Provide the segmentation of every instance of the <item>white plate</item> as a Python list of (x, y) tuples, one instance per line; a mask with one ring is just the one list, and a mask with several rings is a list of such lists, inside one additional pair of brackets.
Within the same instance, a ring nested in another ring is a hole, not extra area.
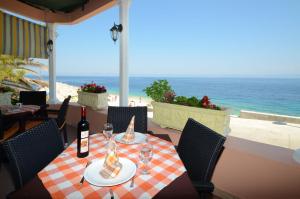
[(146, 135), (142, 133), (136, 132), (135, 133), (135, 138), (132, 142), (128, 142), (128, 143), (123, 141), (122, 139), (125, 133), (126, 132), (121, 132), (123, 133), (120, 133), (115, 136), (115, 140), (118, 142), (125, 144), (139, 144), (145, 142), (146, 139)]
[(121, 184), (129, 180), (135, 175), (136, 171), (136, 166), (131, 160), (124, 158), (119, 158), (120, 163), (122, 164), (122, 168), (120, 172), (115, 178), (107, 179), (103, 178), (100, 174), (99, 172), (103, 169), (103, 164), (105, 159), (104, 158), (102, 159), (93, 161), (85, 170), (84, 173), (84, 177), (86, 181), (93, 185), (98, 186), (112, 186), (116, 185)]

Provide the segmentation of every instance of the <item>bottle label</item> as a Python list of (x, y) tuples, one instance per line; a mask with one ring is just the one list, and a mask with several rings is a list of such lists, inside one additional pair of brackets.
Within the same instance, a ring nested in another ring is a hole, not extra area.
[(87, 138), (89, 134), (89, 131), (82, 131), (81, 134), (81, 138)]
[(81, 139), (81, 148), (80, 152), (83, 153), (87, 152), (88, 151), (88, 147), (89, 141), (88, 143), (88, 138), (83, 138), (85, 139)]
[(81, 133), (81, 137), (80, 152), (83, 153), (84, 153), (88, 151), (88, 146), (89, 148), (88, 143), (89, 145), (88, 139), (89, 131), (82, 131)]

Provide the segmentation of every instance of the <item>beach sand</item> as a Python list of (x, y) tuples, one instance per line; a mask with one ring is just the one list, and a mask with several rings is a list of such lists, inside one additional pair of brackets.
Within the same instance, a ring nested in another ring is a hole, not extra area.
[[(71, 95), (71, 102), (77, 102), (78, 100), (78, 96), (77, 92), (79, 88), (79, 87), (74, 86), (59, 82), (57, 82), (56, 85), (56, 89), (57, 99), (61, 102), (70, 95)], [(148, 106), (151, 110), (151, 99), (146, 97), (136, 96), (129, 96), (129, 106)], [(118, 106), (119, 104), (119, 97), (117, 94), (113, 94), (109, 93), (108, 100), (108, 104), (111, 106)], [(49, 92), (49, 88), (47, 87), (43, 87), (38, 90), (44, 90), (48, 93)]]
[(300, 124), (284, 123), (281, 124), (273, 121), (269, 121), (254, 119), (250, 119), (240, 118), (236, 116), (230, 116), (230, 127), (231, 131), (228, 135), (257, 142), (278, 146), (291, 149), (295, 149), (300, 148)]
[[(237, 137), (262, 143), (274, 145), (286, 148), (295, 149), (300, 148), (300, 124), (293, 124), (287, 123), (283, 125), (278, 124), (271, 121), (266, 121), (254, 119), (246, 119), (235, 116), (230, 116), (230, 128), (231, 130), (229, 134), (231, 136)], [(62, 102), (68, 95), (72, 95), (71, 102), (77, 102), (78, 99), (77, 94), (79, 87), (69, 85), (63, 83), (57, 82), (56, 86), (57, 88), (57, 96), (58, 100)], [(146, 97), (134, 96), (129, 96), (129, 106), (147, 106), (149, 109), (148, 117), (152, 118), (152, 112), (151, 99)], [(116, 94), (109, 94), (108, 100), (108, 104), (112, 106), (118, 106), (119, 102), (119, 96)], [(48, 91), (47, 87), (39, 89)]]

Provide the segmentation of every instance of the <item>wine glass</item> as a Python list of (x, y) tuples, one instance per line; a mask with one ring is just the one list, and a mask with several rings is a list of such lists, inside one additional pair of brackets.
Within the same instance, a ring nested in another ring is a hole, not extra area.
[(103, 133), (107, 140), (110, 140), (112, 136), (113, 132), (113, 125), (110, 123), (105, 123), (104, 126)]
[(140, 149), (139, 157), (143, 164), (143, 168), (141, 172), (144, 175), (150, 174), (148, 164), (151, 161), (153, 154), (152, 148), (153, 149), (152, 145), (148, 142), (147, 141), (143, 143), (142, 142)]

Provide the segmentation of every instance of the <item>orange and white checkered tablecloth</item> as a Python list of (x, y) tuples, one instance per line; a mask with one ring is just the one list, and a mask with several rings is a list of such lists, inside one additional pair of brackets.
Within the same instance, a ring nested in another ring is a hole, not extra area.
[[(178, 177), (182, 175), (186, 170), (175, 149), (172, 143), (161, 139), (154, 136), (148, 135), (148, 139), (153, 147), (153, 157), (150, 166), (150, 175), (140, 175), (139, 170), (135, 178), (135, 185), (132, 189), (130, 186), (131, 180), (122, 184), (111, 187), (97, 187), (89, 184), (85, 181), (81, 187), (79, 182), (82, 177), (87, 161), (91, 161), (100, 158), (104, 158), (106, 153), (105, 146), (107, 142), (102, 134), (95, 134), (90, 136), (90, 150), (88, 158), (77, 158), (77, 144), (76, 140), (61, 154), (39, 173), (38, 175), (46, 188), (53, 198), (110, 198), (109, 189), (113, 190), (115, 198), (151, 198), (157, 194), (161, 190), (168, 185)], [(118, 143), (118, 156), (130, 159), (134, 162), (139, 162), (139, 145), (127, 145)]]

